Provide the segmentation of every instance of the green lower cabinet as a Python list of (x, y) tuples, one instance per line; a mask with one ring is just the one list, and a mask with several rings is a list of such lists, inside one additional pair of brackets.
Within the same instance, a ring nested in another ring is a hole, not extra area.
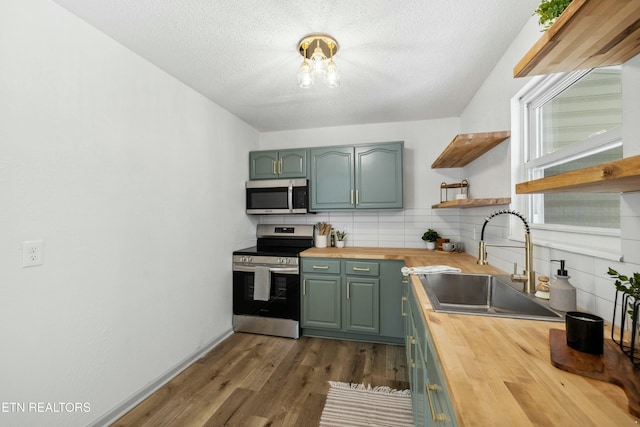
[(303, 335), (397, 344), (404, 343), (404, 319), (402, 315), (402, 298), (403, 294), (401, 269), (405, 264), (401, 261), (318, 258), (310, 258), (302, 257), (302, 287), (301, 326)]
[(409, 283), (405, 288), (406, 303), (405, 308), (406, 341), (410, 383), (411, 385), (414, 422), (415, 427), (443, 426), (448, 427), (457, 426), (453, 408), (444, 382), (440, 364), (431, 337), (420, 308), (412, 291), (411, 285)]
[(339, 330), (342, 328), (341, 315), (342, 300), (341, 291), (342, 283), (341, 276), (330, 275), (305, 275), (303, 280), (302, 305), (302, 323), (303, 327), (321, 328), (335, 330)]
[(380, 312), (379, 299), (380, 283), (379, 279), (375, 279), (352, 277), (348, 276), (346, 285), (345, 324), (345, 330), (356, 332), (378, 334), (380, 330), (379, 314)]
[(431, 342), (427, 342), (425, 358), (427, 362), (425, 376), (427, 382), (426, 386), (427, 402), (429, 406), (430, 412), (428, 416), (433, 422), (429, 425), (448, 426), (456, 426), (452, 406), (441, 375), (439, 364), (435, 355), (435, 351)]
[[(410, 378), (414, 411), (414, 425), (419, 426), (429, 425), (427, 422), (427, 417), (428, 403), (426, 391), (426, 372), (425, 357), (423, 353), (421, 345), (413, 345), (413, 365), (410, 369), (411, 374)], [(414, 334), (417, 333), (414, 327)]]
[(412, 363), (413, 357), (412, 351), (413, 343), (412, 344), (413, 336), (413, 321), (408, 300), (408, 277), (403, 277), (402, 284), (403, 288), (402, 305), (401, 314), (403, 319), (405, 348), (407, 363), (407, 367), (410, 368)]

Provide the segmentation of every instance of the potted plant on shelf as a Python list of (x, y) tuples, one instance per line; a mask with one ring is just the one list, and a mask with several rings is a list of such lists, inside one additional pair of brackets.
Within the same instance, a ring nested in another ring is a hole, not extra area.
[(544, 26), (542, 31), (546, 31), (555, 21), (560, 15), (568, 6), (572, 0), (542, 0), (535, 12), (539, 17), (539, 24)]
[(428, 250), (433, 250), (436, 248), (436, 244), (437, 240), (441, 237), (438, 232), (430, 228), (423, 234), (422, 239), (426, 242), (426, 246)]
[[(614, 305), (612, 339), (619, 345), (621, 349), (637, 367), (640, 360), (640, 343), (638, 342), (640, 325), (640, 315), (639, 311), (640, 301), (640, 273), (636, 272), (630, 277), (620, 274), (615, 270), (609, 267), (607, 274), (615, 279), (616, 295)], [(619, 342), (614, 339), (613, 332), (616, 327), (616, 315), (619, 294), (622, 294), (621, 305), (620, 322), (618, 325), (620, 332), (620, 338)], [(629, 337), (625, 340), (625, 332), (630, 333)], [(631, 321), (631, 326), (627, 328), (627, 321)]]
[(347, 232), (345, 231), (337, 230), (335, 233), (336, 238), (336, 242), (335, 243), (337, 248), (343, 248), (345, 247), (345, 243), (344, 239), (346, 238)]

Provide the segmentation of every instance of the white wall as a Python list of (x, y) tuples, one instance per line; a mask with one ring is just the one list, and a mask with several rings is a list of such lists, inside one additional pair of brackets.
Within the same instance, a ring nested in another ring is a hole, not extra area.
[(447, 238), (459, 240), (459, 214), (457, 210), (432, 210), (431, 206), (440, 202), (440, 182), (460, 182), (460, 169), (431, 169), (431, 165), (437, 156), (459, 131), (459, 118), (439, 120), (376, 124), (262, 133), (260, 148), (265, 150), (286, 148), (360, 144), (393, 141), (404, 141), (404, 209), (387, 211), (339, 212), (283, 216), (263, 216), (261, 220), (270, 223), (306, 223), (311, 224), (321, 221), (330, 222), (335, 228), (348, 229), (346, 246), (393, 247), (426, 247), (420, 237), (427, 228), (434, 228)]
[[(244, 214), (243, 186), (247, 175), (247, 151), (258, 148), (259, 132), (53, 3), (45, 0), (2, 0), (0, 7), (0, 230), (0, 425), (81, 426), (93, 422), (231, 331), (231, 249), (254, 243), (255, 225)], [(44, 266), (21, 268), (22, 241), (44, 239)], [(87, 402), (90, 412), (36, 412), (28, 405), (35, 403)]]

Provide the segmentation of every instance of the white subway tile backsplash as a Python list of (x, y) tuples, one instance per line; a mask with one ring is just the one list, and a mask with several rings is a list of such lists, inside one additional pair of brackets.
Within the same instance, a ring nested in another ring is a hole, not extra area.
[(401, 223), (404, 222), (405, 217), (404, 212), (400, 211), (392, 211), (386, 212), (380, 212), (378, 217), (380, 222), (397, 222)]
[(621, 217), (633, 217), (637, 219), (638, 215), (640, 212), (640, 192), (635, 192), (633, 193), (625, 193), (621, 195), (621, 201), (620, 205), (621, 209)]
[(616, 291), (613, 279), (609, 278), (596, 277), (594, 280), (595, 284), (594, 288), (594, 295), (599, 299), (605, 300), (611, 302), (613, 302), (615, 298), (615, 293)]
[[(640, 241), (627, 239), (623, 237), (622, 242), (622, 252), (625, 262), (636, 264), (640, 264)], [(640, 271), (637, 266), (635, 271)]]
[(637, 226), (638, 219), (635, 217), (625, 216), (621, 216), (621, 229), (624, 230), (623, 239), (636, 240), (640, 241), (640, 227)]
[(354, 214), (354, 223), (378, 223), (379, 219), (378, 215), (374, 213), (359, 213), (359, 212)]
[(594, 313), (603, 318), (607, 324), (611, 324), (613, 319), (614, 307), (613, 301), (612, 302), (598, 298), (594, 299), (595, 308), (592, 313)]
[(578, 289), (576, 293), (576, 302), (577, 310), (581, 311), (585, 311), (591, 313), (596, 313), (596, 302), (592, 295), (584, 292)]

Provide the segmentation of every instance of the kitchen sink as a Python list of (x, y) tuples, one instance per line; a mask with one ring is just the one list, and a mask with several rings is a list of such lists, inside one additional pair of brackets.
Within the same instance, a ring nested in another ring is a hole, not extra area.
[(508, 275), (466, 274), (462, 273), (422, 274), (420, 280), (431, 302), (434, 311), (451, 313), (528, 319), (533, 320), (564, 321), (564, 313), (557, 312), (548, 307), (548, 302), (536, 299), (533, 295), (526, 294), (517, 289), (523, 288), (523, 283), (513, 283)]

